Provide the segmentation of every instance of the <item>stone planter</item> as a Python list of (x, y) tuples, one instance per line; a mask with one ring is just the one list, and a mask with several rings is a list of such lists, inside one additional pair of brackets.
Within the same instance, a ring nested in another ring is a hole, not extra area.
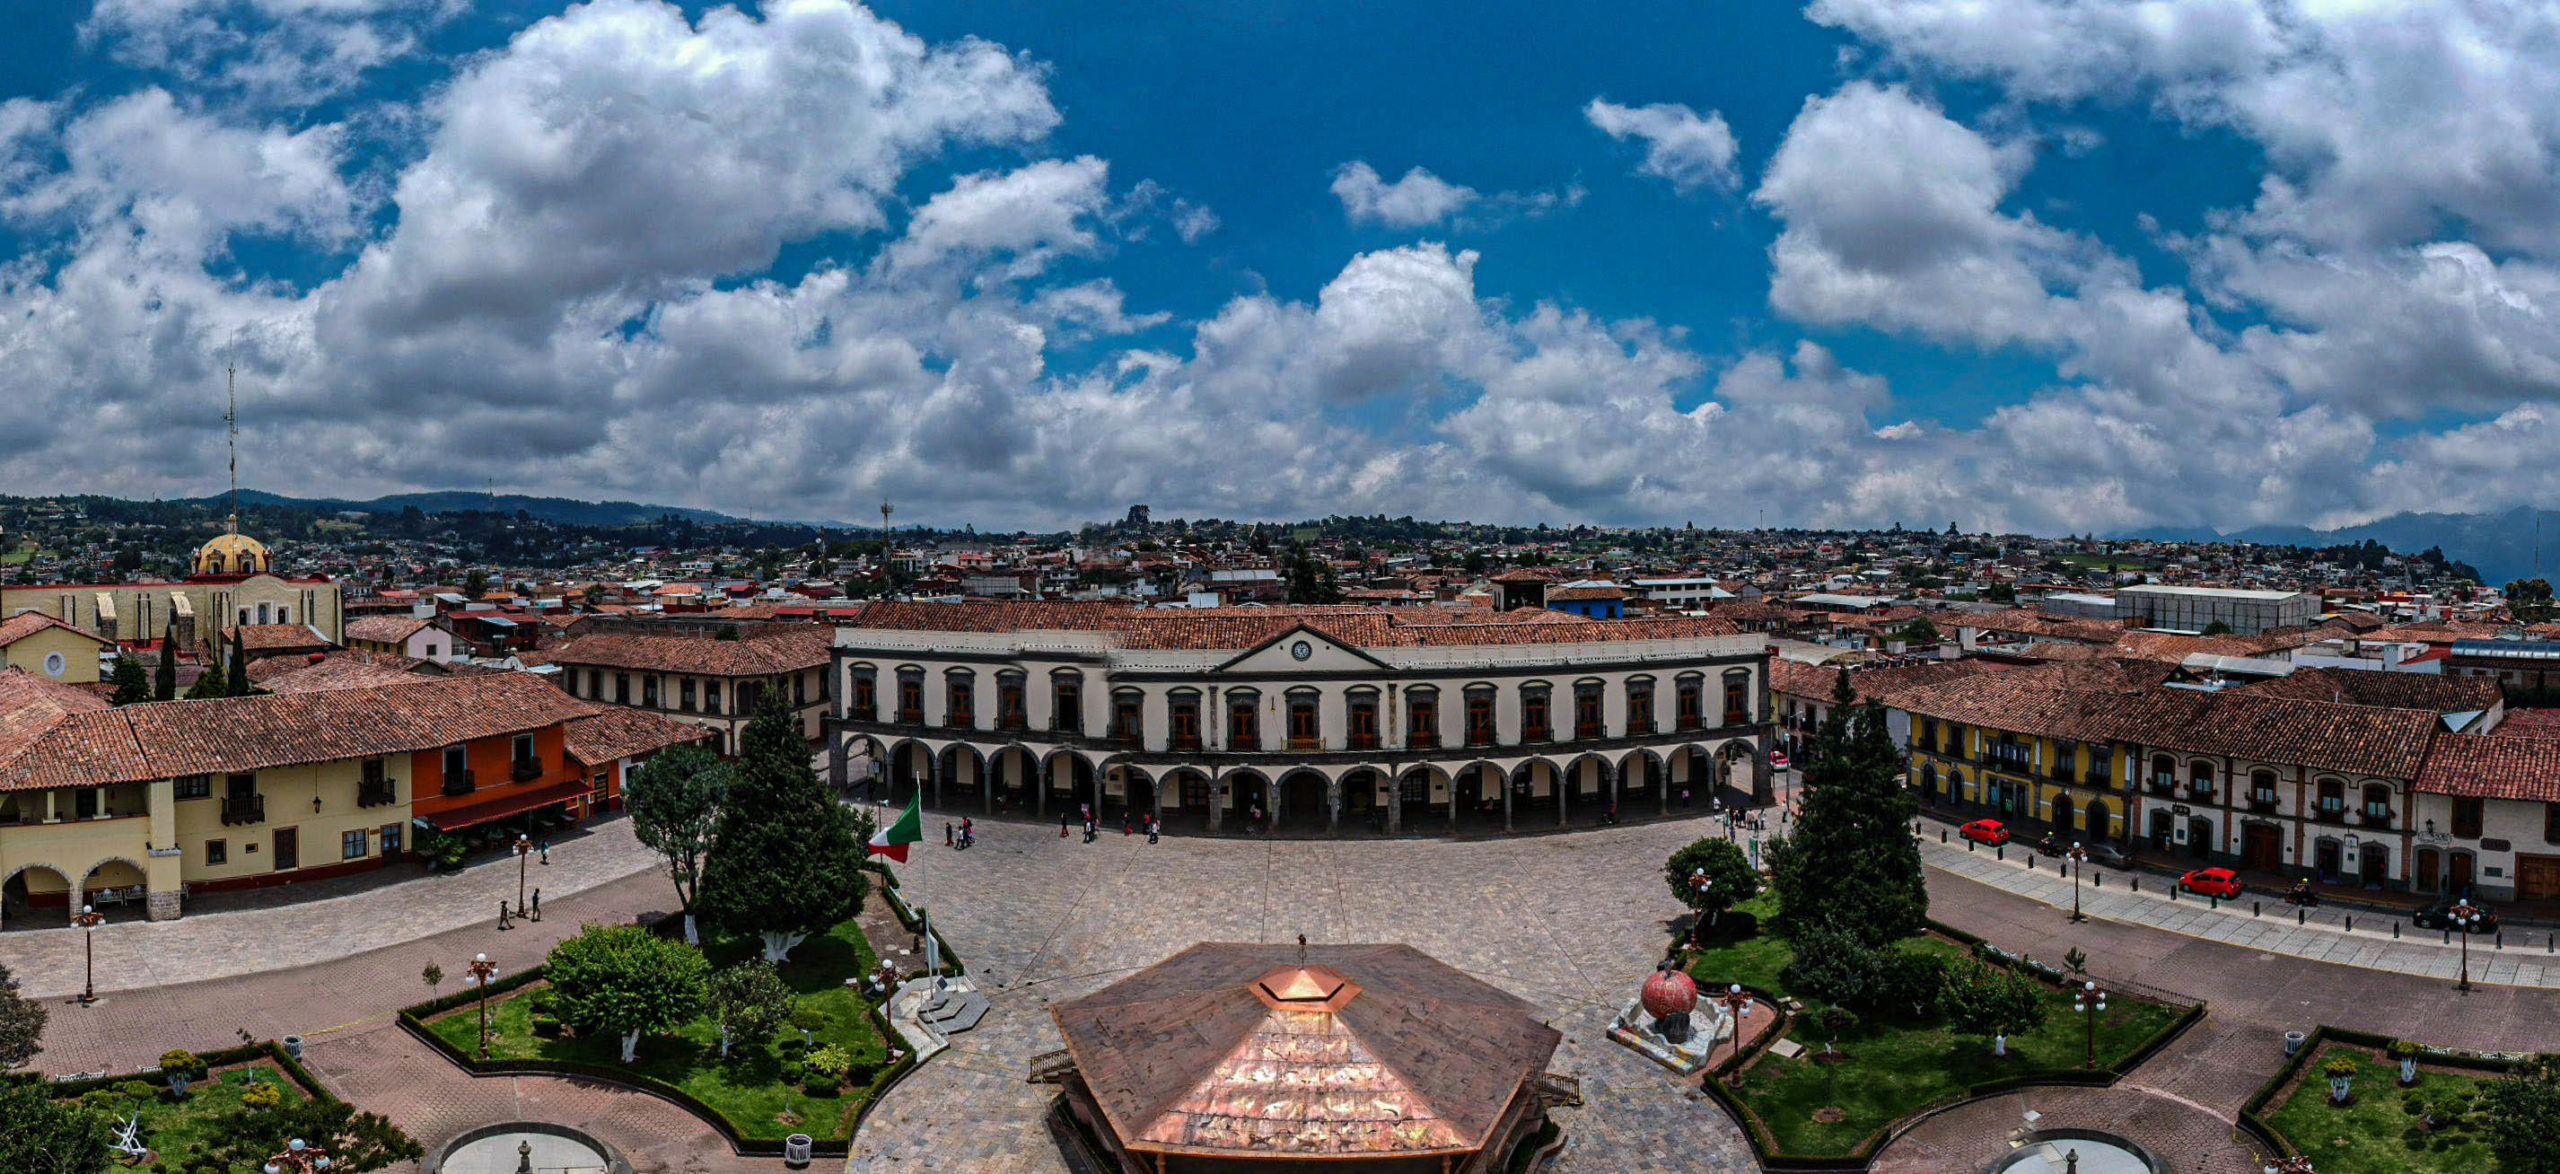
[(2306, 1033), (2299, 1031), (2286, 1031), (2284, 1035), (2284, 1052), (2286, 1056), (2290, 1057), (2298, 1053), (2307, 1041)]
[(280, 1042), (287, 1055), (298, 1062), (304, 1058), (305, 1037), (297, 1035), (285, 1035)]
[(809, 1135), (794, 1133), (785, 1138), (783, 1155), (786, 1166), (795, 1169), (805, 1169), (811, 1164), (812, 1158), (813, 1140)]

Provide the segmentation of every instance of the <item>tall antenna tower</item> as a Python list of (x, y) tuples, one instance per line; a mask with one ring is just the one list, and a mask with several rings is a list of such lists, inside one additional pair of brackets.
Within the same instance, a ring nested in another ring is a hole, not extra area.
[(236, 398), (236, 364), (226, 360), (226, 385), (227, 405), (224, 419), (228, 435), (230, 496), (230, 509), (225, 532), (234, 534), (238, 533), (239, 489), (237, 471), (237, 442), (238, 436)]

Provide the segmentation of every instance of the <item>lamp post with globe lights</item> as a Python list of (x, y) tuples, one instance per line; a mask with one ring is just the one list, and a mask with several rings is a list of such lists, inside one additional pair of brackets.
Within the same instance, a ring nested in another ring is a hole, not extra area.
[(2467, 993), (2473, 989), (2468, 972), (2468, 944), (2470, 935), (2482, 924), (2485, 911), (2474, 904), (2466, 897), (2457, 902), (2445, 912), (2446, 925), (2461, 936), (2461, 968), (2456, 990)]
[(2071, 863), (2073, 883), (2073, 907), (2069, 920), (2075, 923), (2088, 920), (2082, 910), (2080, 889), (2081, 879), (2089, 853), (2081, 842), (2075, 840), (2070, 847), (2061, 855)]
[(534, 849), (533, 841), (527, 836), (519, 835), (512, 844), (512, 849), (519, 862), (519, 892), (515, 913), (516, 918), (523, 919), (527, 916), (526, 897), (526, 865), (529, 857)]
[(93, 906), (84, 904), (80, 912), (73, 917), (73, 924), (83, 930), (84, 950), (84, 989), (78, 1000), (83, 1006), (92, 1005), (97, 1002), (94, 987), (94, 932), (105, 920), (105, 915), (96, 911)]
[(479, 1057), (484, 1060), (490, 1058), (490, 1031), (488, 1015), (488, 1001), (489, 987), (498, 974), (500, 968), (484, 953), (479, 953), (465, 968), (463, 986), (478, 990), (479, 1018)]
[(2073, 992), (2074, 1011), (2084, 1016), (2086, 1052), (2084, 1066), (2095, 1069), (2094, 1028), (2097, 1015), (2105, 1011), (2107, 993), (2093, 981), (2084, 981), (2081, 987)]
[(1725, 1008), (1732, 1032), (1734, 1058), (1738, 1060), (1742, 1039), (1742, 1019), (1748, 1015), (1753, 999), (1739, 984), (1729, 984), (1728, 991), (1716, 997), (1716, 1002)]
[(268, 1159), (261, 1168), (263, 1174), (322, 1174), (331, 1169), (331, 1159), (324, 1151), (299, 1138), (289, 1139), (286, 1150)]

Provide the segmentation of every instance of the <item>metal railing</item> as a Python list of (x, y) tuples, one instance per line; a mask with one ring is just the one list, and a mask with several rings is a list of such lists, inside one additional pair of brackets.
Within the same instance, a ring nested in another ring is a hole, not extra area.
[(220, 821), (224, 826), (261, 823), (266, 819), (263, 793), (243, 796), (225, 796), (221, 802)]

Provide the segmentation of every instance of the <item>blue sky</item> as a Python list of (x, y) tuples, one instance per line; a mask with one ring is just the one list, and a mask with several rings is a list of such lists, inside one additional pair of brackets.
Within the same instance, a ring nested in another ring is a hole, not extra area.
[(2080, 532), (2162, 524), (2343, 523), (2410, 509), (2485, 509), (2552, 499), (2560, 371), (2555, 15), (2487, 0), (2410, 10), (2341, 0), (1824, 0), (1792, 6), (1190, 3), (1147, 13), (1089, 3), (536, 4), (518, 0), (100, 0), (29, 7), (0, 67), (0, 338), (25, 426), (0, 436), (0, 487), (182, 494), (214, 487), (222, 362), (240, 364), (251, 481), (288, 493), (496, 486), (806, 517), (857, 518), (884, 495), (918, 520), (1038, 527), (1120, 512), (1289, 518), (1343, 511), (1544, 522), (1942, 525)]

